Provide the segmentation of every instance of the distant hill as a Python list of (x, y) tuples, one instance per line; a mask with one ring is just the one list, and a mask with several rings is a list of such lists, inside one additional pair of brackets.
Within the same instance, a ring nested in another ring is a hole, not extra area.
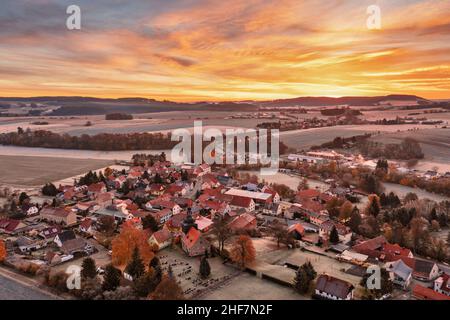
[(359, 97), (353, 96), (336, 98), (326, 97), (303, 97), (288, 99), (281, 99), (270, 101), (262, 102), (261, 105), (273, 107), (303, 106), (335, 106), (339, 105), (360, 106), (374, 106), (379, 105), (385, 102), (393, 101), (402, 102), (415, 102), (418, 104), (431, 104), (434, 102), (414, 95), (385, 95), (387, 96), (363, 97)]
[(85, 97), (48, 97), (18, 98), (14, 97), (0, 98), (0, 104), (36, 104), (45, 105), (56, 109), (46, 115), (55, 116), (97, 115), (102, 115), (112, 113), (130, 113), (130, 114), (174, 111), (199, 111), (203, 110), (214, 111), (229, 111), (254, 112), (258, 110), (258, 106), (252, 103), (238, 102), (219, 102), (215, 103), (207, 102), (185, 103), (180, 103), (169, 101), (158, 101), (153, 99), (139, 98), (130, 98), (108, 99)]
[(432, 104), (432, 101), (413, 95), (386, 95), (388, 96), (366, 97), (343, 97), (339, 98), (321, 97), (301, 97), (289, 99), (283, 99), (268, 101), (258, 101), (214, 102), (181, 103), (170, 101), (161, 101), (139, 97), (131, 98), (106, 99), (102, 98), (86, 97), (80, 97), (76, 96), (72, 97), (0, 97), (0, 104), (7, 108), (7, 104), (24, 104), (28, 105), (32, 103), (52, 107), (54, 110), (46, 115), (55, 116), (100, 115), (111, 113), (145, 113), (175, 111), (199, 111), (203, 110), (214, 111), (224, 111), (253, 112), (257, 111), (259, 107), (279, 107), (302, 106), (310, 107), (319, 106), (336, 106), (340, 105), (359, 106), (376, 106), (382, 104), (414, 104), (425, 105)]

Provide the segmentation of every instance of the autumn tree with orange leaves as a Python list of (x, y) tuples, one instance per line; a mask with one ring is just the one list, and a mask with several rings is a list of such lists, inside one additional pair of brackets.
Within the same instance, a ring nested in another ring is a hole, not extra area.
[(174, 278), (167, 275), (164, 275), (162, 280), (156, 288), (154, 292), (149, 295), (149, 298), (153, 300), (185, 300), (182, 289)]
[(239, 265), (243, 270), (246, 265), (254, 261), (256, 256), (256, 252), (252, 241), (250, 237), (245, 235), (241, 235), (234, 243), (230, 252), (230, 256), (231, 260)]
[(148, 265), (149, 261), (154, 257), (154, 254), (150, 247), (148, 243), (148, 235), (146, 231), (137, 228), (131, 224), (126, 222), (122, 226), (121, 232), (112, 242), (112, 261), (115, 266), (128, 264), (131, 259), (134, 248), (138, 248), (140, 256), (144, 264)]
[(4, 241), (0, 240), (0, 263), (1, 263), (5, 260), (7, 252), (6, 253), (6, 249)]

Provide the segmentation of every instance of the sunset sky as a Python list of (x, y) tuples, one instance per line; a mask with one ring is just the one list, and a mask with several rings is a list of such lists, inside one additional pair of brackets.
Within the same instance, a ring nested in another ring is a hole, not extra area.
[[(202, 0), (122, 0), (1, 0), (0, 13), (0, 96), (78, 95), (104, 97), (130, 97), (134, 96), (181, 101), (216, 100), (272, 99), (305, 96), (382, 95), (391, 93), (414, 94), (428, 98), (450, 98), (450, 0), (309, 0), (239, 0), (214, 1)], [(70, 31), (66, 27), (66, 7), (72, 4), (80, 5), (82, 12), (82, 29)], [(382, 15), (382, 30), (367, 30), (367, 7), (372, 4), (380, 5)]]

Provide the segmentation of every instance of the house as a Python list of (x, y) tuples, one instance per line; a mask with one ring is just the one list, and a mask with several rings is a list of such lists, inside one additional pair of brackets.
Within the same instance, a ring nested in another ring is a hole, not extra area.
[(358, 253), (367, 255), (371, 257), (372, 258), (377, 258), (380, 254), (382, 248), (387, 241), (385, 237), (383, 236), (379, 236), (374, 238), (358, 243), (352, 247), (352, 250)]
[(330, 218), (328, 214), (312, 212), (309, 212), (305, 214), (305, 215), (307, 219), (308, 220), (313, 224), (320, 227), (322, 224), (330, 220)]
[(321, 224), (320, 227), (319, 232), (319, 236), (325, 239), (329, 239), (330, 234), (333, 228), (336, 228), (337, 231), (339, 236), (339, 241), (345, 244), (351, 241), (352, 233), (350, 229), (344, 225), (340, 223), (332, 221), (333, 220), (328, 220)]
[(230, 230), (236, 233), (246, 231), (251, 231), (255, 230), (257, 226), (257, 222), (256, 217), (248, 213), (245, 213), (235, 217), (231, 222), (229, 222), (228, 226)]
[(425, 260), (420, 260), (415, 258), (403, 257), (399, 256), (395, 257), (389, 256), (388, 258), (393, 260), (386, 260), (389, 261), (394, 261), (401, 260), (409, 267), (413, 269), (413, 275), (412, 273), (413, 278), (422, 281), (431, 281), (435, 279), (439, 276), (439, 268), (437, 264), (431, 261)]
[(165, 190), (165, 189), (164, 185), (154, 183), (156, 184), (152, 184), (147, 187), (146, 190), (150, 195), (159, 196), (163, 194)]
[(436, 263), (430, 261), (407, 258), (403, 258), (402, 260), (407, 260), (405, 259), (413, 260), (414, 262), (414, 268), (413, 277), (416, 279), (424, 281), (431, 281), (435, 279), (439, 276), (439, 268)]
[(76, 212), (77, 213), (91, 213), (95, 211), (100, 209), (100, 207), (97, 202), (93, 201), (88, 201), (86, 202), (78, 202), (75, 206), (74, 205), (72, 210)]
[(93, 213), (97, 216), (111, 216), (117, 221), (121, 222), (125, 220), (130, 220), (134, 218), (133, 214), (127, 211), (125, 212), (120, 208), (115, 205), (109, 205), (108, 207), (102, 208), (98, 210)]
[(293, 236), (296, 240), (301, 240), (305, 233), (305, 229), (304, 228), (301, 224), (297, 223), (288, 227), (288, 233)]
[(31, 206), (25, 211), (27, 216), (31, 216), (35, 215), (39, 213), (39, 209), (35, 206)]
[(283, 212), (282, 208), (283, 208), (279, 203), (275, 203), (269, 203), (264, 206), (263, 211), (264, 214), (268, 214), (274, 216), (280, 216)]
[(45, 247), (47, 244), (43, 240), (37, 241), (31, 239), (27, 237), (20, 237), (16, 240), (16, 244), (19, 249), (22, 253), (34, 251), (38, 250)]
[(430, 288), (427, 288), (419, 284), (416, 284), (413, 289), (412, 294), (413, 297), (419, 300), (450, 300), (450, 297), (444, 294), (437, 292)]
[(387, 255), (395, 256), (399, 256), (413, 258), (413, 255), (411, 250), (406, 248), (404, 248), (397, 244), (391, 244), (386, 242), (381, 249), (381, 251)]
[(193, 174), (196, 175), (198, 177), (200, 177), (206, 174), (211, 173), (211, 167), (207, 164), (203, 164), (198, 166), (194, 169)]
[(195, 220), (195, 222), (197, 225), (198, 230), (202, 232), (206, 232), (210, 230), (213, 224), (213, 221), (210, 219), (206, 217), (199, 215)]
[(304, 190), (298, 191), (295, 197), (295, 201), (299, 203), (300, 203), (312, 200), (318, 200), (319, 196), (322, 193), (318, 190), (314, 189), (308, 189)]
[(109, 205), (113, 204), (114, 194), (113, 192), (104, 192), (106, 193), (101, 193), (97, 195), (96, 200), (96, 202), (100, 208), (104, 208)]
[(61, 233), (61, 227), (58, 225), (54, 225), (56, 226), (51, 226), (43, 229), (39, 234), (40, 237), (47, 241), (53, 241), (56, 236), (60, 233)]
[(44, 207), (40, 212), (40, 216), (42, 220), (45, 220), (52, 223), (61, 224), (68, 226), (75, 224), (76, 224), (77, 221), (75, 212), (62, 208)]
[(28, 226), (25, 224), (20, 220), (5, 218), (1, 219), (0, 220), (0, 231), (4, 232), (4, 233), (13, 235), (25, 230)]
[(94, 194), (92, 195), (103, 193), (107, 191), (107, 189), (105, 183), (101, 182), (97, 182), (99, 183), (96, 183), (89, 185), (87, 190), (88, 194)]
[(171, 210), (169, 208), (165, 208), (159, 211), (153, 212), (150, 213), (157, 222), (161, 225), (168, 221), (173, 215)]
[(201, 232), (194, 227), (191, 227), (187, 233), (182, 236), (181, 240), (182, 248), (188, 256), (192, 257), (202, 255), (206, 252), (210, 250), (210, 245), (208, 241), (201, 236)]
[(79, 227), (80, 232), (87, 234), (92, 234), (93, 232), (93, 220), (89, 218), (85, 218), (81, 223)]
[(272, 202), (274, 203), (278, 203), (282, 200), (281, 199), (278, 193), (275, 191), (268, 188), (264, 188), (263, 191), (265, 193), (271, 194), (272, 196)]
[(213, 188), (212, 189), (216, 188), (220, 186), (220, 183), (217, 178), (213, 175), (208, 173), (208, 174), (203, 175), (201, 178), (201, 190), (209, 189)]
[(87, 253), (92, 252), (93, 249), (92, 246), (88, 245), (84, 239), (82, 238), (74, 238), (76, 239), (72, 239), (65, 241), (61, 247), (61, 251), (65, 254), (68, 255), (72, 255), (76, 253), (85, 252)]
[(76, 237), (75, 233), (71, 230), (66, 230), (68, 231), (64, 231), (56, 235), (53, 241), (57, 244), (57, 246), (61, 248), (66, 241), (75, 239)]
[(322, 274), (317, 278), (315, 290), (315, 295), (326, 299), (335, 300), (352, 300), (353, 298), (354, 286), (350, 283), (346, 281), (324, 274)]
[(255, 202), (250, 198), (238, 196), (233, 196), (233, 198), (231, 202), (230, 203), (230, 208), (233, 210), (237, 210), (241, 208), (243, 208), (247, 211), (245, 212), (251, 212), (255, 210)]
[(256, 203), (263, 206), (267, 204), (272, 202), (273, 197), (271, 193), (257, 192), (232, 188), (226, 192), (225, 191), (225, 195), (230, 195), (234, 197), (240, 197), (247, 198), (251, 199)]
[(393, 283), (398, 285), (404, 289), (408, 288), (411, 282), (413, 271), (414, 270), (407, 265), (406, 265), (401, 259), (393, 262), (389, 262), (385, 264), (385, 268), (390, 274), (391, 279)]
[(448, 274), (444, 273), (442, 275), (434, 281), (434, 291), (435, 291), (439, 293), (444, 294), (448, 296), (450, 296), (450, 277)]
[(173, 215), (178, 215), (181, 211), (181, 207), (177, 204), (175, 202), (159, 198), (150, 201), (146, 203), (145, 208), (149, 211), (156, 209), (164, 209), (166, 208), (171, 210)]
[(164, 228), (152, 234), (150, 238), (149, 239), (149, 245), (152, 247), (156, 247), (158, 251), (169, 246), (172, 242), (172, 236), (168, 229)]

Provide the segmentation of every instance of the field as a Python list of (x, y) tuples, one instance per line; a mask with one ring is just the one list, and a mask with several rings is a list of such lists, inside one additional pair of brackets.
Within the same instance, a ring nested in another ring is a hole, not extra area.
[(39, 186), (47, 182), (51, 182), (82, 174), (88, 171), (104, 167), (113, 163), (109, 160), (76, 159), (44, 157), (5, 156), (1, 154), (0, 159), (0, 185), (15, 186)]
[(400, 143), (404, 138), (408, 137), (416, 139), (420, 144), (425, 155), (425, 159), (419, 162), (419, 164), (414, 168), (421, 170), (428, 170), (436, 167), (441, 171), (450, 171), (450, 165), (449, 161), (450, 157), (450, 129), (431, 128), (433, 129), (424, 129), (404, 132), (386, 133), (381, 134), (373, 138), (374, 141), (385, 143)]

